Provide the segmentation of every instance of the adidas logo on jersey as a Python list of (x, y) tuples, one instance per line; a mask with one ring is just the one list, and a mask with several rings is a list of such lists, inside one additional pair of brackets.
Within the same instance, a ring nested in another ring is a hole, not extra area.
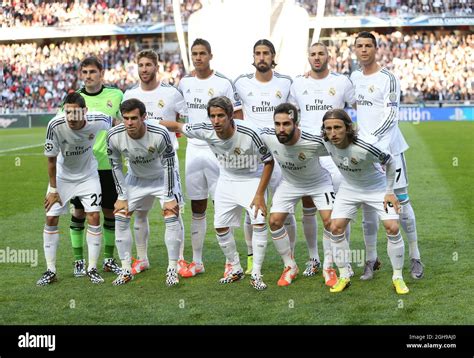
[(253, 96), (253, 93), (251, 92), (250, 91), (247, 95), (248, 97)]
[(304, 95), (308, 95), (308, 91), (306, 90), (301, 94)]

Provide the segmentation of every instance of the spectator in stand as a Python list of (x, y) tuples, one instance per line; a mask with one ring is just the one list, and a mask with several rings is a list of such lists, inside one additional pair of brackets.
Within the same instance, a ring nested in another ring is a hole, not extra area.
[[(86, 40), (82, 42), (75, 41), (45, 44), (31, 43), (0, 45), (0, 111), (24, 110), (29, 111), (54, 111), (61, 102), (61, 94), (68, 90), (80, 87), (78, 80), (78, 65), (81, 59), (89, 55), (93, 54), (103, 59), (105, 71), (104, 82), (124, 90), (138, 81), (136, 64), (134, 58), (142, 46), (132, 38), (120, 40)], [(384, 34), (374, 33), (379, 43), (378, 62), (394, 73), (400, 80), (403, 103), (420, 103), (426, 101), (474, 101), (474, 94), (474, 35), (468, 33), (443, 31), (429, 32), (425, 30), (403, 34), (399, 32)], [(328, 50), (331, 56), (330, 67), (337, 72), (349, 75), (358, 65), (353, 53), (354, 36), (346, 32), (335, 32), (330, 35), (330, 43)], [(159, 70), (170, 84), (177, 85), (184, 72), (179, 53), (166, 53), (159, 63)], [(323, 42), (327, 38), (322, 36)]]
[[(0, 99), (2, 103), (2, 111), (13, 110), (22, 110), (55, 111), (61, 102), (64, 91), (73, 90), (81, 86), (78, 82), (78, 72), (81, 59), (91, 54), (95, 55), (103, 59), (105, 71), (104, 82), (124, 90), (133, 84), (137, 82), (137, 68), (134, 59), (140, 48), (139, 44), (130, 39), (123, 40), (87, 40), (83, 42), (71, 42), (51, 43), (47, 45), (41, 45), (34, 43), (0, 45), (0, 69), (2, 73), (0, 84)], [(184, 72), (178, 55), (178, 62), (171, 62), (170, 58), (176, 60), (175, 53), (165, 54), (164, 61), (160, 61), (160, 71), (164, 72), (168, 82), (176, 83)]]
[[(65, 26), (91, 24), (123, 24), (146, 23), (169, 21), (173, 21), (172, 4), (167, 4), (165, 9), (164, 1), (141, 1), (131, 2), (125, 7), (121, 5), (122, 1), (109, 0), (93, 1), (59, 1), (41, 2), (37, 5), (30, 1), (16, 1), (8, 0), (2, 2), (0, 9), (0, 28), (4, 28), (24, 26), (29, 27), (36, 26)], [(202, 6), (199, 0), (181, 0), (181, 9), (183, 20), (186, 22), (192, 12), (199, 10)]]
[[(324, 16), (345, 16), (349, 15), (362, 16), (393, 17), (413, 17), (426, 14), (455, 16), (472, 14), (471, 0), (331, 0), (326, 2)], [(307, 10), (310, 15), (316, 15), (317, 9), (317, 1), (311, 0), (296, 0), (300, 5)]]

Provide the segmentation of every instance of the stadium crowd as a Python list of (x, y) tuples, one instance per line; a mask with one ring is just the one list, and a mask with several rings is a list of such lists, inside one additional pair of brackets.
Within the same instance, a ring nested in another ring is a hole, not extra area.
[[(0, 92), (3, 109), (18, 109), (32, 111), (54, 110), (61, 102), (65, 89), (77, 89), (81, 85), (78, 81), (79, 62), (89, 54), (94, 54), (103, 59), (105, 71), (104, 77), (105, 83), (116, 86), (123, 90), (138, 82), (137, 67), (135, 60), (135, 55), (139, 50), (137, 42), (126, 39), (124, 40), (88, 40), (81, 42), (62, 42), (58, 45), (53, 43), (42, 46), (35, 43), (0, 45), (0, 77), (2, 81), (0, 85)], [(160, 73), (171, 83), (175, 83), (183, 75), (184, 71), (179, 58), (176, 54), (166, 54), (164, 59), (160, 63)]]
[[(148, 23), (166, 21), (173, 21), (173, 13), (172, 2), (168, 0), (142, 0), (138, 1), (110, 0), (91, 1), (91, 0), (45, 1), (5, 0), (0, 7), (0, 27), (35, 26), (63, 26), (101, 23), (106, 24), (123, 24)], [(381, 17), (396, 16), (411, 17), (422, 14), (437, 14), (458, 16), (472, 14), (472, 0), (364, 0), (360, 1), (350, 0), (331, 0), (326, 2), (325, 15), (343, 16), (348, 15), (358, 15), (362, 16), (375, 15)], [(181, 0), (181, 11), (183, 22), (189, 18), (190, 14), (202, 8), (201, 0)], [(307, 0), (295, 0), (312, 16), (316, 15), (317, 1)]]
[[(325, 11), (324, 15), (341, 16), (349, 15), (360, 16), (370, 16), (387, 17), (394, 16), (413, 17), (419, 15), (434, 14), (438, 14), (455, 16), (472, 14), (472, 0), (361, 0), (331, 0), (326, 2)], [(310, 15), (316, 15), (317, 11), (317, 1), (305, 0), (297, 0), (298, 3), (307, 10)]]
[[(60, 102), (65, 89), (77, 89), (81, 85), (78, 81), (78, 66), (81, 59), (90, 54), (96, 54), (103, 59), (105, 71), (105, 82), (124, 90), (138, 81), (136, 64), (133, 59), (141, 46), (135, 41), (126, 38), (125, 40), (87, 40), (83, 42), (63, 42), (59, 44), (39, 45), (35, 43), (0, 45), (0, 94), (4, 110), (24, 110), (35, 111), (54, 110)], [(390, 69), (400, 78), (403, 102), (408, 103), (444, 100), (466, 101), (474, 99), (473, 88), (474, 39), (472, 34), (436, 33), (417, 32), (403, 35), (399, 31), (388, 34), (379, 34), (379, 62)], [(357, 63), (353, 49), (354, 36), (343, 32), (332, 33), (329, 48), (332, 56), (331, 67), (334, 71), (348, 75), (354, 70)], [(184, 73), (179, 54), (165, 54), (160, 65), (160, 73), (171, 83), (177, 84)]]
[[(92, 24), (124, 24), (147, 23), (166, 21), (173, 21), (173, 10), (171, 1), (149, 1), (145, 0), (132, 2), (119, 0), (81, 1), (55, 1), (47, 2), (17, 1), (3, 1), (0, 7), (0, 27), (9, 28), (23, 26), (29, 27), (34, 26), (66, 26)], [(202, 5), (199, 0), (181, 0), (181, 12), (183, 20), (186, 21), (191, 13), (200, 9)]]

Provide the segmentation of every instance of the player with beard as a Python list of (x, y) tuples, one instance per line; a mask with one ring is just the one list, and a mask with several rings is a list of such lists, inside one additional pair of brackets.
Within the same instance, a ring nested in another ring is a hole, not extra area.
[[(250, 122), (257, 128), (273, 128), (273, 113), (276, 107), (280, 104), (288, 101), (292, 80), (289, 76), (283, 75), (274, 70), (277, 64), (275, 63), (276, 51), (274, 45), (267, 39), (261, 39), (254, 44), (253, 51), (253, 65), (256, 69), (255, 73), (244, 74), (238, 77), (234, 82), (238, 94), (242, 102), (243, 114), (243, 119)], [(246, 214), (244, 229), (248, 252), (248, 261), (246, 273), (250, 273), (252, 266), (252, 228), (250, 224), (250, 218)], [(296, 221), (293, 212), (288, 216), (286, 224), (293, 250), (296, 242)], [(269, 187), (272, 193), (275, 191), (281, 178), (281, 171), (277, 164), (275, 165)], [(237, 115), (236, 118), (242, 118)]]
[[(145, 104), (147, 120), (182, 120), (187, 114), (186, 104), (183, 96), (179, 89), (158, 79), (157, 75), (158, 69), (158, 56), (155, 51), (148, 49), (140, 51), (137, 56), (138, 72), (140, 80), (139, 84), (125, 92), (123, 101), (133, 98), (138, 99)], [(136, 209), (134, 219), (134, 226), (136, 249), (138, 258), (133, 260), (131, 269), (131, 273), (135, 275), (149, 268), (149, 263), (147, 252), (149, 237), (149, 231), (148, 210)], [(178, 263), (178, 271), (187, 265), (183, 258), (184, 244), (184, 225), (180, 214), (178, 218), (182, 230), (180, 234), (181, 240), (180, 253)], [(178, 201), (181, 206), (183, 203), (179, 175), (179, 161), (176, 151), (175, 168), (178, 186), (177, 191)], [(175, 133), (169, 133), (175, 151), (177, 150), (178, 144)]]
[[(282, 179), (273, 196), (271, 209), (270, 222), (271, 234), (275, 245), (284, 262), (285, 268), (278, 282), (278, 286), (289, 286), (298, 274), (298, 268), (293, 256), (287, 231), (283, 225), (289, 212), (293, 210), (295, 205), (301, 198), (306, 197), (316, 204), (326, 231), (329, 232), (330, 219), (334, 196), (334, 190), (329, 172), (320, 166), (319, 157), (328, 155), (320, 136), (312, 135), (299, 129), (298, 122), (298, 112), (296, 107), (289, 103), (284, 103), (277, 106), (274, 115), (274, 129), (266, 128), (262, 130), (260, 136), (263, 141), (281, 167)], [(336, 284), (337, 279), (326, 284)]]
[[(314, 43), (309, 47), (308, 60), (312, 70), (306, 75), (295, 77), (290, 90), (290, 102), (299, 107), (301, 118), (298, 125), (303, 131), (314, 134), (319, 134), (322, 123), (322, 119), (327, 110), (345, 107), (346, 103), (350, 105), (354, 102), (354, 90), (351, 82), (346, 76), (330, 71), (328, 65), (330, 58), (327, 47), (322, 43)], [(317, 231), (316, 208), (310, 197), (303, 197), (303, 228), (310, 256), (307, 266), (303, 274), (305, 276), (312, 276), (316, 274), (320, 265), (319, 260), (317, 241)], [(336, 272), (333, 267), (333, 260), (330, 247), (330, 232), (324, 230), (322, 243), (324, 251), (323, 273), (327, 285), (332, 286), (337, 279)], [(319, 158), (321, 166), (330, 172), (335, 192), (337, 192), (342, 176), (332, 160), (327, 156)], [(350, 228), (345, 232), (349, 236)]]

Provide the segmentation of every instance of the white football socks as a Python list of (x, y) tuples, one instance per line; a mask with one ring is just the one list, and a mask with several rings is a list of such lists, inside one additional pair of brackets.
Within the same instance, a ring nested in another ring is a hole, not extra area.
[(192, 213), (191, 234), (191, 240), (193, 252), (193, 261), (196, 263), (202, 264), (203, 248), (206, 234), (207, 226), (206, 213)]
[(135, 242), (137, 254), (139, 260), (148, 260), (147, 254), (147, 250), (149, 238), (149, 228), (148, 211), (137, 210), (134, 214), (134, 222)]
[(88, 227), (86, 235), (86, 239), (88, 247), (88, 271), (94, 268), (97, 268), (97, 262), (100, 255), (102, 243), (102, 233), (101, 226), (94, 226), (88, 225)]
[(393, 274), (392, 279), (403, 278), (402, 273), (403, 266), (404, 262), (404, 242), (402, 237), (400, 231), (395, 235), (387, 235), (387, 252), (391, 262), (393, 270)]
[(131, 271), (132, 244), (132, 234), (130, 228), (130, 218), (125, 216), (116, 214), (115, 217), (115, 241), (121, 264), (122, 269)]
[(407, 237), (409, 246), (409, 257), (412, 259), (420, 259), (420, 254), (418, 246), (416, 225), (416, 221), (415, 214), (411, 205), (410, 201), (406, 201), (401, 203), (400, 223)]
[(286, 230), (285, 225), (283, 227), (274, 231), (271, 231), (271, 235), (276, 249), (282, 258), (284, 263), (285, 267), (295, 267), (296, 263), (293, 258), (290, 242), (289, 236)]
[(377, 236), (379, 225), (379, 219), (377, 213), (363, 204), (363, 227), (364, 239), (366, 251), (366, 261), (375, 261), (377, 257)]
[(253, 225), (251, 224), (251, 220), (249, 216), (248, 212), (245, 213), (244, 230), (244, 235), (247, 247), (247, 253), (250, 257), (253, 253), (252, 237), (253, 233)]
[(267, 237), (268, 233), (267, 226), (265, 225), (262, 227), (253, 226), (253, 242), (252, 240), (253, 247), (253, 261), (252, 274), (256, 274), (260, 275), (265, 255), (267, 244)]
[(291, 249), (291, 253), (293, 257), (296, 243), (296, 220), (294, 214), (289, 213), (284, 224), (286, 231), (288, 235)]
[(178, 217), (174, 216), (164, 217), (165, 223), (165, 233), (164, 238), (167, 249), (168, 255), (168, 268), (172, 268), (177, 270), (177, 262), (179, 258), (179, 251), (181, 243), (180, 232), (181, 234), (181, 226)]
[(52, 226), (44, 225), (43, 238), (43, 245), (45, 256), (47, 267), (51, 272), (56, 272), (56, 255), (57, 249), (59, 242), (59, 233), (58, 226)]
[(317, 209), (315, 208), (307, 208), (303, 207), (303, 216), (302, 221), (303, 229), (306, 240), (307, 245), (310, 258), (320, 261), (318, 250), (317, 233), (318, 228), (315, 213), (316, 215)]
[(349, 244), (345, 238), (345, 234), (344, 233), (337, 235), (331, 234), (331, 244), (333, 256), (335, 262), (339, 270), (340, 276), (342, 278), (349, 278), (350, 276), (348, 268), (349, 260)]

